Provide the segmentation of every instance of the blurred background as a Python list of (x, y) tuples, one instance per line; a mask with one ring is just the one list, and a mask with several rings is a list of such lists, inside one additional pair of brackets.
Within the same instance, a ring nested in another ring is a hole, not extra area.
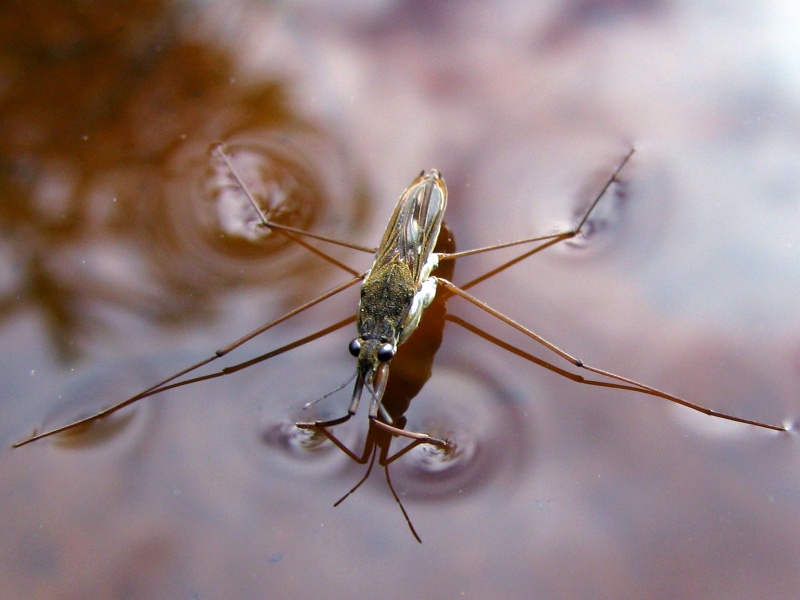
[[(450, 299), (447, 311), (485, 332), (484, 337), (448, 321), (438, 353), (419, 369), (424, 386), (407, 413), (409, 429), (450, 436), (456, 451), (446, 455), (421, 446), (391, 465), (392, 481), (424, 543), (415, 542), (378, 466), (366, 484), (336, 509), (332, 506), (366, 471), (320, 436), (301, 435), (293, 426), (305, 403), (333, 390), (352, 374), (352, 325), (237, 373), (146, 399), (89, 430), (10, 449), (33, 432), (72, 421), (143, 389), (351, 277), (282, 236), (259, 229), (227, 167), (210, 149), (219, 142), (274, 219), (335, 238), (374, 247), (399, 195), (423, 167), (442, 170), (450, 193), (446, 220), (460, 250), (557, 231), (572, 225), (631, 146), (638, 150), (595, 212), (584, 238), (544, 250), (469, 289), (471, 293), (592, 365), (646, 382), (716, 410), (780, 426), (800, 414), (800, 111), (800, 9), (786, 0), (743, 2), (660, 0), (462, 1), (133, 1), (124, 3), (9, 1), (0, 6), (0, 342), (3, 348), (0, 402), (0, 595), (4, 598), (411, 598), (792, 598), (800, 585), (800, 447), (795, 435), (728, 423), (649, 396), (576, 383), (490, 341), (489, 335), (562, 369), (570, 365), (461, 299)], [(285, 345), (354, 314), (359, 294), (355, 287), (284, 323), (231, 354), (233, 364)], [(462, 284), (523, 253), (514, 249), (459, 259), (452, 279)], [(336, 433), (359, 454), (367, 433), (364, 408)], [(360, 272), (371, 265), (366, 253), (334, 247), (330, 253)], [(347, 402), (347, 390), (324, 400), (333, 408)]]

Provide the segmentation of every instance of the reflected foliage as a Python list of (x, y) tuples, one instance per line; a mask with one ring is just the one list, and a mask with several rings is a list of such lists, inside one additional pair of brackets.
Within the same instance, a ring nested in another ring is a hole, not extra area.
[(169, 234), (167, 203), (185, 202), (169, 185), (181, 152), (206, 157), (209, 144), (241, 131), (303, 127), (285, 101), (284, 84), (278, 81), (237, 84), (232, 57), (220, 48), (202, 44), (189, 35), (195, 16), (188, 6), (146, 0), (123, 3), (8, 2), (0, 13), (0, 131), (4, 132), (0, 155), (0, 225), (3, 242), (0, 246), (0, 319), (6, 320), (23, 308), (33, 308), (42, 318), (60, 361), (75, 359), (88, 339), (103, 329), (102, 311), (119, 310), (165, 325), (213, 314), (215, 298), (222, 288), (237, 283), (231, 275), (195, 281), (180, 260), (164, 260), (182, 251)]

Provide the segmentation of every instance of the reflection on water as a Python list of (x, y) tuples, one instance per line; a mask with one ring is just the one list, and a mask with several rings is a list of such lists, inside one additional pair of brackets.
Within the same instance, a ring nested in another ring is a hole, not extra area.
[[(218, 297), (232, 286), (284, 279), (309, 266), (302, 253), (277, 258), (264, 267), (264, 258), (281, 250), (271, 241), (244, 239), (228, 230), (234, 217), (223, 204), (230, 196), (219, 190), (219, 166), (207, 151), (212, 140), (228, 140), (247, 173), (254, 167), (266, 193), (280, 203), (280, 215), (291, 223), (309, 227), (332, 212), (345, 230), (360, 199), (338, 149), (320, 132), (294, 115), (285, 101), (284, 84), (277, 80), (231, 83), (232, 59), (219, 49), (190, 41), (180, 33), (193, 17), (158, 9), (158, 3), (141, 12), (137, 4), (121, 7), (96, 7), (85, 13), (42, 10), (29, 38), (18, 31), (3, 37), (14, 51), (6, 54), (5, 94), (0, 97), (4, 142), (0, 157), (0, 190), (4, 198), (0, 213), (15, 271), (2, 307), (5, 318), (23, 308), (35, 307), (47, 327), (55, 349), (64, 361), (77, 357), (88, 337), (102, 335), (100, 325), (109, 318), (108, 311), (121, 311), (166, 325), (213, 314)], [(32, 15), (20, 8), (19, 20)]]
[[(446, 3), (357, 3), (333, 9), (311, 3), (79, 4), (39, 1), (0, 8), (0, 228), (0, 312), (5, 346), (1, 433), (6, 444), (23, 438), (32, 426), (76, 417), (143, 387), (336, 284), (341, 273), (281, 237), (254, 229), (242, 198), (208, 148), (223, 141), (261, 202), (298, 226), (371, 245), (408, 176), (434, 166), (446, 173), (451, 194), (448, 220), (464, 249), (545, 232), (566, 222), (631, 139), (640, 148), (626, 180), (608, 200), (588, 239), (540, 254), (475, 285), (474, 294), (587, 361), (733, 413), (776, 422), (798, 413), (796, 199), (795, 72), (783, 58), (780, 8), (744, 4), (728, 11), (702, 1), (690, 10), (670, 2)], [(425, 543), (419, 547), (409, 535), (382, 477), (374, 477), (337, 509), (331, 506), (365, 471), (320, 436), (301, 434), (293, 425), (303, 404), (340, 385), (353, 368), (347, 327), (238, 373), (160, 395), (79, 436), (0, 453), (0, 597), (189, 597), (383, 597), (720, 598), (791, 597), (798, 586), (798, 462), (796, 437), (722, 427), (660, 399), (576, 384), (536, 361), (553, 358), (466, 303), (451, 297), (447, 309), (488, 335), (446, 322), (433, 366), (407, 362), (420, 388), (396, 397), (410, 429), (457, 440), (451, 453), (421, 446), (391, 465), (393, 482)], [(358, 296), (353, 289), (254, 341), (235, 359), (245, 361), (352, 315)], [(456, 282), (471, 281), (497, 264), (485, 256), (460, 259)], [(360, 414), (336, 432), (350, 448), (363, 448), (367, 421)], [(333, 251), (357, 270), (368, 267), (369, 256)]]
[[(206, 288), (209, 284), (224, 290), (245, 283), (277, 283), (302, 289), (304, 281), (313, 280), (314, 270), (319, 268), (319, 262), (290, 243), (286, 236), (260, 226), (258, 217), (227, 166), (213, 151), (213, 146), (205, 148), (185, 147), (174, 171), (181, 175), (170, 182), (170, 197), (185, 201), (164, 203), (168, 212), (163, 226), (154, 231), (155, 243), (162, 245), (152, 254), (167, 258), (165, 268), (192, 280), (190, 284)], [(239, 132), (226, 137), (225, 151), (267, 217), (288, 226), (309, 230), (318, 222), (339, 224), (329, 235), (348, 235), (347, 227), (358, 208), (359, 198), (340, 150), (318, 130), (290, 123), (286, 129), (270, 129)]]

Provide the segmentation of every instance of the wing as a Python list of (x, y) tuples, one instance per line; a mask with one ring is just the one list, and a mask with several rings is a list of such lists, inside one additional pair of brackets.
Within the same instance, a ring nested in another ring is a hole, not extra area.
[(394, 261), (406, 262), (416, 285), (421, 283), (422, 269), (432, 252), (436, 244), (447, 203), (447, 193), (444, 180), (435, 168), (426, 172), (422, 172), (402, 194), (391, 217), (375, 256), (373, 271)]

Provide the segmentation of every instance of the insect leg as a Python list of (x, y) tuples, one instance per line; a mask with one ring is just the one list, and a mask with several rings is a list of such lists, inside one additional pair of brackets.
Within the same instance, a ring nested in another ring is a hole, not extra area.
[[(375, 436), (377, 431), (370, 427), (365, 444), (364, 452), (360, 457), (346, 446), (332, 433), (321, 427), (320, 431), (341, 450), (354, 461), (360, 464), (365, 464), (369, 461), (367, 471), (359, 481), (343, 496), (333, 506), (337, 507), (358, 489), (368, 478), (374, 465), (376, 454), (376, 443)], [(382, 446), (380, 453), (379, 464), (384, 467), (388, 486), (404, 517), (415, 539), (421, 544), (421, 539), (414, 527), (407, 512), (393, 486), (387, 466), (420, 444), (429, 443), (425, 440), (417, 438), (392, 456), (388, 456), (389, 444)], [(379, 425), (378, 421), (372, 420), (370, 424)]]
[[(404, 517), (413, 535), (418, 542), (422, 543), (421, 539), (414, 527), (406, 510), (394, 488), (389, 471), (389, 465), (413, 449), (420, 445), (428, 443), (435, 445), (448, 446), (447, 442), (433, 438), (425, 434), (413, 434), (420, 437), (416, 437), (404, 447), (393, 455), (388, 456), (388, 445), (382, 448), (379, 464), (384, 467), (386, 479), (390, 490)], [(371, 423), (385, 429), (391, 433), (398, 431), (398, 435), (409, 437), (408, 432), (391, 427), (382, 427), (384, 424), (378, 421), (372, 421)]]
[[(366, 273), (361, 274), (346, 282), (337, 286), (274, 320), (251, 332), (229, 345), (215, 352), (215, 357), (211, 357), (208, 361), (212, 360), (216, 357), (221, 357), (278, 324), (339, 293), (361, 281), (364, 277)], [(179, 376), (189, 371), (184, 371), (176, 376)], [(198, 367), (192, 367), (188, 370), (193, 370)]]
[[(404, 517), (411, 532), (415, 539), (421, 544), (422, 540), (415, 529), (408, 514), (395, 490), (391, 480), (388, 465), (389, 462), (382, 462), (385, 472), (386, 480), (389, 488)], [(410, 446), (415, 446), (416, 442), (409, 445)]]
[(452, 293), (461, 297), (542, 345), (575, 366), (605, 377), (616, 380), (634, 387), (634, 391), (655, 395), (694, 410), (713, 417), (760, 427), (776, 431), (788, 431), (787, 426), (780, 426), (742, 418), (716, 411), (694, 403), (626, 377), (597, 368), (587, 364), (563, 350), (554, 344), (478, 299), (449, 281), (441, 278), (437, 278), (439, 284), (442, 285)]
[(251, 332), (229, 345), (216, 351), (215, 354), (189, 367), (178, 372), (133, 396), (84, 418), (54, 429), (33, 435), (25, 440), (15, 443), (12, 447), (17, 448), (37, 440), (87, 424), (107, 416), (146, 397), (156, 394), (168, 389), (168, 384), (224, 356), (258, 335), (357, 283), (363, 278), (362, 274), (326, 292), (314, 299), (296, 308)]
[(323, 434), (335, 445), (350, 458), (355, 462), (359, 464), (366, 464), (370, 455), (375, 445), (375, 435), (373, 431), (369, 429), (365, 445), (364, 450), (361, 456), (358, 455), (337, 438), (336, 435), (331, 432), (325, 427), (318, 427), (317, 429)]
[[(349, 420), (357, 411), (361, 396), (365, 383), (361, 373), (356, 373), (355, 377), (356, 381), (350, 404), (346, 413), (341, 417), (326, 420), (306, 421), (295, 422), (296, 427), (303, 429), (313, 429), (318, 428), (323, 429), (341, 424)], [(319, 399), (306, 404), (306, 408), (329, 395), (338, 391), (344, 387), (349, 381)]]
[[(362, 478), (344, 495), (334, 503), (334, 507), (338, 507), (342, 503), (359, 488), (368, 478), (374, 465), (376, 453), (374, 451), (374, 446), (369, 449), (371, 453), (371, 458), (367, 470)], [(360, 464), (366, 464), (366, 459)]]
[(447, 441), (430, 436), (429, 434), (409, 431), (388, 424), (378, 420), (377, 418), (371, 417), (371, 423), (389, 433), (414, 440), (410, 447), (423, 443), (426, 443), (441, 447), (448, 447)]
[(371, 428), (369, 429), (363, 452), (360, 457), (351, 450), (332, 433), (324, 427), (317, 428), (333, 443), (350, 458), (359, 464), (366, 464), (369, 460), (369, 464), (365, 474), (347, 493), (334, 503), (334, 507), (337, 507), (360, 487), (368, 478), (374, 465), (376, 454), (375, 450), (376, 446), (375, 431)]
[(551, 363), (530, 354), (513, 345), (498, 338), (457, 316), (447, 314), (446, 320), (462, 327), (504, 350), (514, 354), (527, 361), (537, 365), (574, 382), (582, 384), (637, 392), (661, 397), (659, 394), (630, 385), (605, 381), (590, 379), (583, 376), (558, 367)]
[(627, 153), (594, 198), (576, 226), (566, 230), (550, 234), (538, 236), (459, 252), (449, 253), (442, 253), (438, 255), (440, 261), (449, 260), (519, 245), (537, 242), (549, 242), (545, 247), (573, 237), (578, 235), (594, 209), (610, 187), (617, 179), (618, 175), (630, 159), (635, 151), (633, 146)]
[(332, 325), (322, 329), (314, 333), (261, 355), (238, 364), (225, 367), (216, 372), (172, 383), (147, 393), (140, 394), (140, 399), (161, 393), (173, 389), (213, 379), (232, 374), (304, 345), (355, 322), (355, 316), (349, 316)]
[[(225, 151), (225, 145), (221, 143), (213, 145), (212, 153), (219, 157), (225, 164), (242, 190), (243, 190), (251, 205), (258, 215), (262, 225), (268, 228), (299, 235), (340, 246), (361, 251), (371, 254), (375, 254), (376, 248), (370, 248), (324, 236), (289, 226), (284, 225), (270, 221), (258, 205), (254, 197)], [(290, 236), (296, 241), (296, 237)]]

